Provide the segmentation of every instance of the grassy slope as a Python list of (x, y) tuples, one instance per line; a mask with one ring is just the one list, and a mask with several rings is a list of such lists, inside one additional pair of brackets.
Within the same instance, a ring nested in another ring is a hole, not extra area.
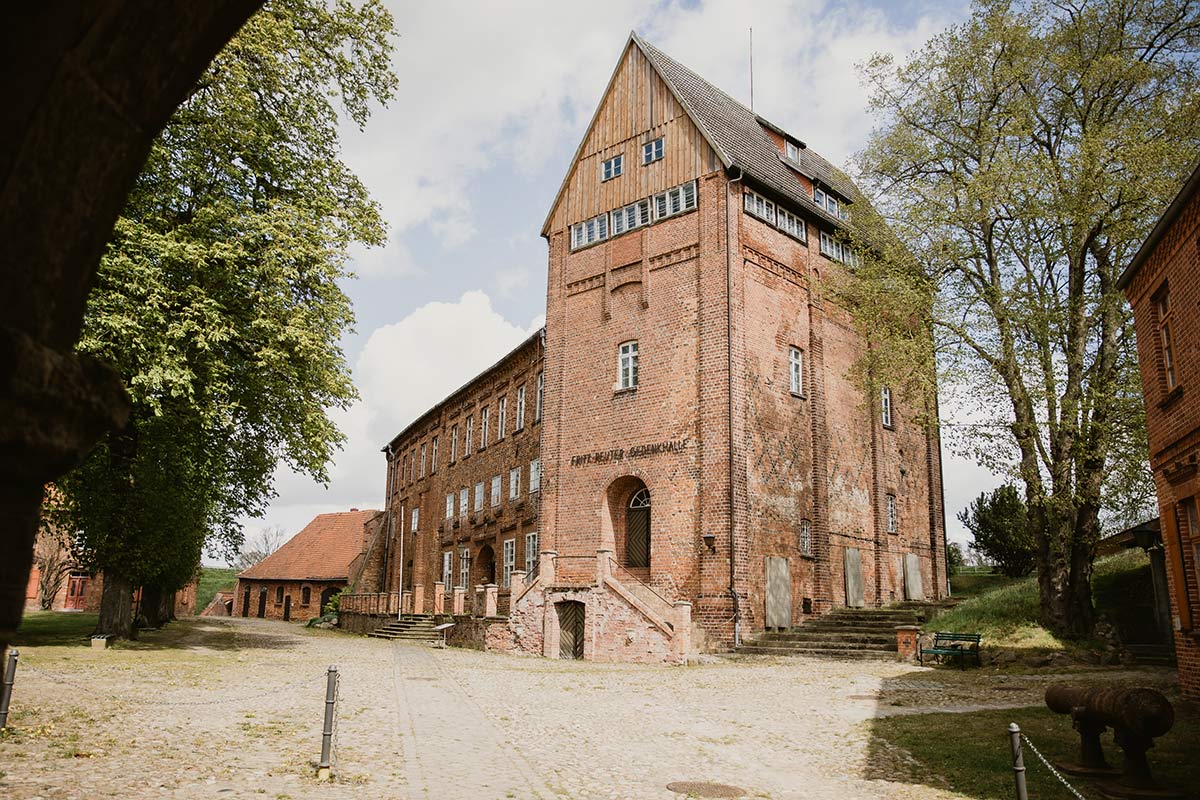
[(38, 647), (86, 644), (86, 640), (96, 628), (98, 615), (90, 613), (37, 611), (24, 614), (16, 635), (14, 644), (19, 647), (23, 646)]
[(197, 593), (197, 601), (196, 608), (198, 612), (208, 606), (218, 590), (227, 589), (233, 589), (236, 584), (236, 577), (238, 570), (229, 568), (202, 567)]
[[(960, 713), (938, 713), (888, 717), (872, 721), (872, 757), (867, 760), (879, 774), (874, 777), (949, 788), (973, 798), (1007, 800), (1015, 796), (1006, 728), (1014, 721), (1050, 761), (1078, 757), (1078, 739), (1068, 718), (1040, 707)], [(1176, 722), (1171, 732), (1157, 740), (1149, 755), (1152, 770), (1159, 783), (1187, 792), (1191, 800), (1200, 798), (1200, 720), (1194, 708), (1176, 703)], [(1071, 796), (1026, 747), (1025, 756), (1029, 794), (1039, 800), (1071, 800)], [(1123, 758), (1108, 734), (1102, 740), (1109, 763), (1119, 768)], [(1097, 795), (1086, 779), (1068, 778), (1088, 799)]]
[[(1036, 578), (1029, 577), (1014, 581), (1002, 581), (999, 586), (968, 598), (953, 609), (937, 616), (929, 627), (936, 629), (982, 633), (985, 645), (1016, 648), (1063, 649), (1081, 645), (1060, 640), (1037, 623), (1039, 604)], [(1097, 608), (1120, 625), (1137, 625), (1137, 620), (1127, 610), (1136, 607), (1128, 602), (1131, 594), (1138, 595), (1149, 580), (1149, 558), (1140, 550), (1131, 550), (1096, 561), (1093, 585)]]

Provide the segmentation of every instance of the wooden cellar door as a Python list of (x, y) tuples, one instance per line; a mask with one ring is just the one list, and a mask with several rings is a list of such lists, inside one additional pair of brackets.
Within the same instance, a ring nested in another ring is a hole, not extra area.
[(855, 548), (845, 548), (844, 553), (844, 576), (846, 600), (846, 605), (853, 608), (860, 608), (865, 605), (861, 561), (861, 551)]
[(560, 637), (559, 657), (563, 659), (578, 660), (583, 658), (584, 630), (584, 604), (576, 601), (566, 601), (556, 604), (559, 625)]
[(791, 627), (791, 588), (789, 559), (782, 557), (766, 557), (766, 579), (765, 624), (767, 628), (785, 629)]

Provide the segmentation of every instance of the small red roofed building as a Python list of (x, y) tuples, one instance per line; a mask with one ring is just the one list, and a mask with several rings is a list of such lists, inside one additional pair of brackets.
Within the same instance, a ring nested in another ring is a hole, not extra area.
[(1118, 281), (1133, 309), (1147, 423), (1150, 462), (1156, 484), (1173, 627), (1182, 694), (1200, 699), (1200, 512), (1200, 272), (1200, 165), (1197, 166)]
[(318, 515), (298, 533), (267, 558), (239, 574), (234, 600), (234, 615), (283, 620), (306, 620), (318, 616), (331, 597), (352, 583), (352, 576), (357, 576), (380, 543), (383, 515), (381, 511), (352, 509), (346, 512), (337, 512)]

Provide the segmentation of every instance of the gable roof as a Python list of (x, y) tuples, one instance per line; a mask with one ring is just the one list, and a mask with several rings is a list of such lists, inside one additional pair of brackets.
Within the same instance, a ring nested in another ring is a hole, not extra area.
[(1191, 173), (1179, 192), (1165, 210), (1129, 264), (1119, 277), (1115, 286), (1123, 291), (1130, 283), (1134, 276), (1149, 257), (1192, 197), (1200, 188), (1200, 158), (1193, 164)]
[(363, 524), (382, 512), (375, 510), (356, 510), (318, 515), (298, 533), (263, 561), (239, 573), (238, 578), (269, 580), (348, 580), (351, 564), (363, 549)]
[[(592, 130), (629, 47), (638, 47), (727, 169), (739, 169), (756, 183), (780, 195), (836, 228), (844, 228), (845, 222), (818, 206), (798, 177), (797, 173), (853, 201), (860, 201), (861, 195), (851, 181), (827, 160), (809, 149), (798, 139), (774, 125), (632, 32), (586, 131)], [(765, 129), (770, 129), (797, 143), (800, 149), (800, 162), (794, 165), (780, 151)], [(586, 132), (550, 208), (542, 232), (546, 236), (552, 216), (564, 193), (587, 138)]]

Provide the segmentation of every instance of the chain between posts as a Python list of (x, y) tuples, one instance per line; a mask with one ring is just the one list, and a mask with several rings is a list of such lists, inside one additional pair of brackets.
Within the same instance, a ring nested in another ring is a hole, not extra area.
[(1086, 800), (1086, 798), (1067, 781), (1063, 776), (1043, 755), (1026, 735), (1021, 732), (1020, 737), (1029, 747), (1035, 755), (1045, 766), (1054, 777), (1058, 779), (1069, 792), (1078, 800)]

